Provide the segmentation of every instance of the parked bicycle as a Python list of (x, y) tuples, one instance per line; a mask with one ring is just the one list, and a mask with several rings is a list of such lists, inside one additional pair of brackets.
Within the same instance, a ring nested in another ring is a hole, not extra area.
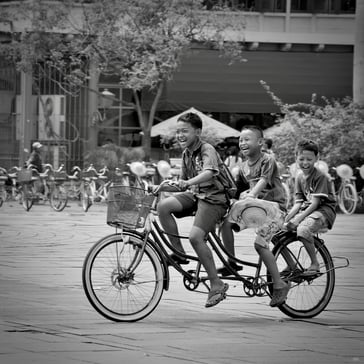
[(53, 209), (58, 212), (63, 211), (67, 204), (68, 200), (68, 193), (65, 184), (67, 180), (68, 176), (64, 168), (63, 163), (56, 171), (52, 170), (52, 174), (50, 178), (51, 182), (50, 199), (50, 204)]
[[(197, 257), (181, 253), (173, 248), (168, 238), (155, 217), (158, 194), (163, 190), (177, 190), (173, 183), (167, 180), (161, 183), (152, 194), (142, 188), (131, 186), (115, 185), (110, 188), (107, 217), (107, 224), (116, 228), (116, 232), (101, 239), (92, 246), (84, 260), (82, 274), (83, 288), (90, 303), (98, 313), (110, 320), (124, 322), (138, 321), (151, 314), (159, 304), (163, 291), (169, 289), (170, 281), (169, 268), (175, 268), (182, 276), (186, 290), (207, 293), (209, 289), (207, 275)], [(315, 245), (320, 265), (320, 273), (308, 277), (303, 274), (304, 268), (309, 265), (310, 259), (304, 247), (293, 232), (280, 232), (273, 239), (274, 248), (273, 252), (283, 278), (292, 283), (286, 302), (278, 308), (290, 317), (301, 318), (314, 317), (324, 310), (332, 296), (335, 284), (335, 270), (349, 265), (348, 259), (342, 257), (334, 257), (343, 260), (342, 265), (336, 266), (323, 240), (316, 236)], [(231, 280), (241, 283), (241, 297), (254, 297), (271, 296), (273, 291), (271, 275), (263, 270), (262, 261), (254, 262), (231, 256), (225, 249), (217, 232), (210, 232), (205, 240), (213, 249), (221, 263), (228, 267), (231, 275), (219, 277), (223, 280)], [(241, 274), (229, 265), (226, 256), (229, 260), (246, 267), (251, 267), (255, 271), (253, 275)], [(190, 269), (186, 270), (168, 255), (168, 249), (179, 257), (190, 260)]]
[(364, 203), (364, 165), (361, 166), (356, 168), (358, 175), (358, 176), (355, 182), (356, 182), (356, 188), (358, 196), (358, 206), (361, 207)]
[(86, 170), (82, 171), (81, 176), (82, 180), (81, 187), (81, 200), (82, 206), (85, 212), (87, 212), (91, 205), (95, 202), (106, 202), (108, 194), (108, 190), (111, 183), (107, 174), (109, 171), (107, 167), (102, 168), (98, 173), (92, 164), (91, 164)]
[(35, 202), (42, 202), (44, 203), (48, 201), (50, 192), (49, 178), (52, 167), (49, 163), (44, 165), (45, 172), (39, 173), (31, 164), (26, 168), (20, 169), (17, 173), (17, 181), (21, 194), (21, 201), (23, 206), (26, 211), (29, 211)]
[[(336, 179), (329, 174), (331, 178), (332, 187), (334, 191), (337, 198), (337, 202), (340, 209), (344, 214), (350, 215), (354, 213), (356, 209), (358, 202), (358, 195), (356, 189), (355, 182), (355, 178), (353, 175), (353, 170), (350, 166), (345, 164), (340, 165), (331, 169), (338, 175), (339, 179)], [(329, 167), (326, 167), (325, 170), (329, 171)]]
[(7, 199), (7, 193), (5, 185), (6, 183), (9, 179), (6, 169), (0, 167), (0, 208)]

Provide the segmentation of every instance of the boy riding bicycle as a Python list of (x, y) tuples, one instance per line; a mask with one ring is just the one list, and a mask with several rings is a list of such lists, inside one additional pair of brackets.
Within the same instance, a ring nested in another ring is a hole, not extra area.
[[(290, 288), (290, 284), (283, 281), (278, 270), (275, 259), (272, 253), (269, 249), (269, 243), (276, 232), (283, 226), (285, 211), (286, 199), (283, 185), (280, 179), (277, 163), (272, 155), (262, 152), (262, 148), (264, 140), (262, 130), (255, 126), (245, 126), (242, 130), (239, 141), (239, 146), (242, 153), (246, 158), (241, 167), (238, 175), (237, 184), (239, 192), (249, 187), (249, 190), (243, 194), (242, 199), (251, 198), (244, 201), (236, 201), (231, 208), (228, 219), (225, 220), (221, 230), (223, 242), (228, 253), (234, 256), (234, 231), (238, 231), (246, 227), (242, 220), (243, 213), (241, 210), (242, 205), (250, 202), (254, 207), (254, 199), (258, 198), (262, 210), (265, 210), (265, 214), (273, 216), (273, 218), (268, 224), (264, 223), (258, 226), (256, 232), (257, 233), (254, 246), (266, 266), (272, 277), (273, 283), (273, 294), (270, 303), (270, 307), (275, 307), (285, 302), (288, 292)], [(223, 275), (229, 275), (231, 271), (226, 267), (222, 267), (217, 271)], [(232, 261), (229, 261), (230, 266), (236, 270), (243, 269)]]
[[(202, 121), (196, 113), (188, 113), (180, 116), (177, 122), (176, 138), (183, 149), (181, 174), (178, 184), (179, 188), (184, 191), (160, 201), (157, 208), (160, 221), (171, 242), (172, 246), (178, 251), (185, 255), (184, 249), (178, 236), (178, 228), (174, 217), (183, 217), (195, 214), (193, 225), (189, 235), (189, 239), (208, 275), (211, 286), (205, 307), (211, 307), (217, 304), (225, 298), (229, 286), (218, 277), (212, 253), (205, 242), (205, 238), (210, 231), (214, 230), (216, 225), (224, 216), (229, 204), (224, 187), (217, 178), (220, 172), (219, 167), (219, 157), (215, 148), (211, 145), (201, 141)], [(189, 264), (188, 260), (172, 253), (171, 257), (179, 264)]]
[(298, 143), (296, 150), (296, 160), (297, 164), (300, 169), (296, 178), (295, 187), (295, 204), (289, 212), (286, 218), (286, 226), (288, 230), (297, 230), (297, 237), (304, 245), (311, 260), (311, 264), (302, 275), (310, 276), (319, 273), (320, 269), (315, 250), (314, 241), (314, 237), (317, 233), (326, 231), (332, 228), (336, 215), (336, 200), (328, 177), (321, 171), (315, 167), (318, 157), (319, 149), (317, 144), (310, 140), (304, 140)]

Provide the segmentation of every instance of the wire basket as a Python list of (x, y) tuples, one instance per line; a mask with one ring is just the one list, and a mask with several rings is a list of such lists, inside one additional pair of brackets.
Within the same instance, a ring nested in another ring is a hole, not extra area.
[(32, 181), (32, 170), (24, 169), (22, 169), (18, 171), (17, 176), (17, 182), (20, 183), (28, 183)]
[(81, 178), (84, 179), (91, 179), (93, 177), (97, 177), (97, 173), (96, 175), (95, 171), (91, 170), (89, 171), (81, 171)]
[(64, 171), (56, 171), (53, 173), (53, 177), (54, 181), (59, 182), (66, 181), (67, 179), (67, 173)]
[(118, 185), (114, 185), (110, 187), (108, 196), (107, 219), (107, 224), (117, 228), (126, 227), (132, 229), (143, 228), (145, 224), (146, 218), (150, 211), (154, 199), (154, 195), (148, 195), (144, 189), (134, 187)]

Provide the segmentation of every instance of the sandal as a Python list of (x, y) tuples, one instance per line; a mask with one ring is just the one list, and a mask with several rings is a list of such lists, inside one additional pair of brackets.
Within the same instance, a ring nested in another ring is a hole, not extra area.
[[(222, 267), (217, 269), (217, 273), (222, 275), (223, 276), (229, 276), (234, 274), (230, 272), (229, 268), (228, 268), (225, 266)], [(244, 268), (243, 267), (239, 265), (234, 262), (229, 262), (229, 264), (233, 271), (240, 271)]]
[(282, 305), (286, 300), (290, 287), (291, 289), (291, 284), (289, 281), (284, 287), (280, 288), (273, 289), (272, 299), (271, 300), (269, 305), (272, 307), (276, 307)]
[(318, 274), (320, 274), (320, 269), (310, 268), (308, 268), (304, 270), (305, 271), (301, 273), (301, 276), (305, 277), (309, 277), (314, 276)]
[(224, 283), (224, 286), (220, 289), (215, 290), (208, 293), (208, 298), (205, 305), (206, 308), (212, 307), (216, 305), (220, 302), (226, 298), (226, 293), (229, 287), (230, 286), (226, 283)]

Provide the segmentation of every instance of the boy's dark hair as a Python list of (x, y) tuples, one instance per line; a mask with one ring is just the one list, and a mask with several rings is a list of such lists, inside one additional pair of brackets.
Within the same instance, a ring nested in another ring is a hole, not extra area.
[(255, 125), (246, 125), (242, 127), (241, 131), (246, 130), (250, 130), (254, 132), (259, 138), (263, 138), (264, 137), (263, 132), (263, 130), (259, 127)]
[(186, 113), (182, 115), (178, 118), (177, 122), (181, 121), (184, 122), (189, 123), (193, 128), (198, 129), (202, 129), (202, 121), (200, 117), (200, 116), (195, 113), (193, 113), (189, 112), (191, 113)]
[(265, 138), (264, 141), (268, 149), (271, 149), (273, 145), (273, 140), (270, 138)]
[(298, 143), (296, 147), (296, 154), (306, 150), (307, 151), (311, 151), (317, 156), (319, 152), (319, 148), (317, 143), (311, 140), (305, 139), (307, 140), (302, 140), (299, 142)]

